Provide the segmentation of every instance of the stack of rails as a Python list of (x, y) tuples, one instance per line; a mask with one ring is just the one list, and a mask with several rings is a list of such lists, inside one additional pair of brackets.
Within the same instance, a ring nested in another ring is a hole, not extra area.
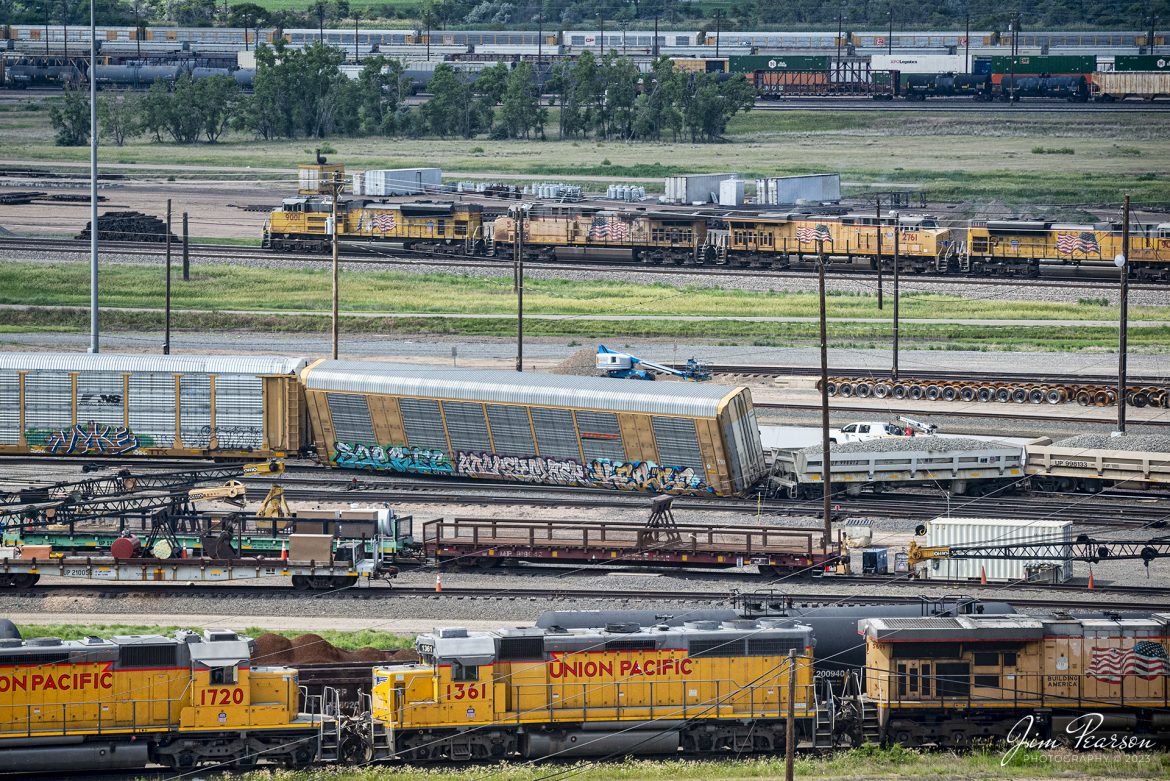
[[(1117, 386), (1098, 382), (1067, 382), (928, 379), (881, 379), (871, 376), (833, 376), (828, 379), (828, 395), (844, 398), (885, 398), (936, 401), (1060, 404), (1074, 401), (1081, 406), (1107, 406), (1117, 404)], [(1162, 385), (1128, 385), (1126, 403), (1134, 407), (1170, 407), (1170, 387)]]

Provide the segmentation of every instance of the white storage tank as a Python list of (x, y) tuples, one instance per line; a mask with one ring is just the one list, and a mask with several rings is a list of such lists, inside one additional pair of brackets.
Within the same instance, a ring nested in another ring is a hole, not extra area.
[[(1073, 540), (1072, 521), (975, 518), (937, 518), (927, 524), (926, 547), (981, 546), (1014, 543), (1047, 543), (1072, 545)], [(1007, 559), (989, 556), (977, 559), (945, 559), (929, 561), (923, 565), (925, 577), (936, 579), (976, 580), (985, 572), (988, 582), (1024, 582), (1028, 575), (1028, 567), (1038, 564), (1055, 564), (1057, 582), (1066, 582), (1072, 578), (1072, 561), (1066, 558), (1030, 560), (1020, 559)]]
[(723, 206), (741, 206), (744, 202), (744, 180), (740, 179), (728, 179), (720, 182), (719, 187), (719, 204)]
[(362, 173), (362, 194), (372, 196), (387, 196), (416, 195), (438, 190), (441, 186), (441, 168), (407, 168), (405, 169), (390, 169), (368, 170)]

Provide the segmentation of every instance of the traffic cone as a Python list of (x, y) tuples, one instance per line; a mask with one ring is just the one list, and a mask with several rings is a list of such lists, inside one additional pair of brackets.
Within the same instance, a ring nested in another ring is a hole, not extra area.
[(435, 588), (435, 593), (442, 593), (441, 575), (440, 573), (436, 573)]
[(981, 565), (980, 584), (983, 585), (987, 585), (988, 581), (985, 569), (985, 566)]
[(280, 555), (280, 559), (283, 563), (288, 561), (288, 553), (287, 544), (282, 541), (282, 546)]
[(1092, 568), (1090, 567), (1088, 582), (1087, 586), (1088, 590), (1093, 590), (1095, 587), (1095, 583)]

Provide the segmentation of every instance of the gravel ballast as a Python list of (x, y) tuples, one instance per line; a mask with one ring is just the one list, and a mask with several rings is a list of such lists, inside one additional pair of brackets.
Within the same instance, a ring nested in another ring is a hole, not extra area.
[[(831, 453), (906, 452), (922, 451), (946, 453), (977, 450), (996, 449), (1019, 449), (1018, 446), (1005, 442), (982, 440), (958, 437), (915, 436), (913, 437), (893, 437), (876, 439), (860, 442), (853, 442), (831, 445)], [(801, 452), (808, 453), (820, 453), (823, 445), (817, 444), (803, 448)]]
[(1059, 441), (1054, 443), (1055, 447), (1070, 448), (1111, 450), (1137, 452), (1147, 452), (1170, 453), (1170, 436), (1158, 434), (1128, 434), (1120, 436), (1113, 436), (1105, 434), (1084, 434)]

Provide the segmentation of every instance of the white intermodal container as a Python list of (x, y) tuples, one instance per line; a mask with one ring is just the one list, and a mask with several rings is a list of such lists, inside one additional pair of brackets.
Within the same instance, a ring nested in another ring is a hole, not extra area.
[[(940, 517), (928, 522), (925, 546), (929, 547), (980, 546), (1014, 543), (1046, 543), (1069, 545), (1073, 542), (1072, 521)], [(932, 579), (978, 580), (984, 573), (989, 582), (1025, 582), (1027, 566), (1046, 563), (1056, 565), (1058, 582), (1065, 582), (1072, 578), (1072, 562), (1066, 558), (1053, 558), (1034, 560), (1006, 559), (997, 555), (982, 558), (960, 559), (934, 559), (923, 564), (925, 576)]]

